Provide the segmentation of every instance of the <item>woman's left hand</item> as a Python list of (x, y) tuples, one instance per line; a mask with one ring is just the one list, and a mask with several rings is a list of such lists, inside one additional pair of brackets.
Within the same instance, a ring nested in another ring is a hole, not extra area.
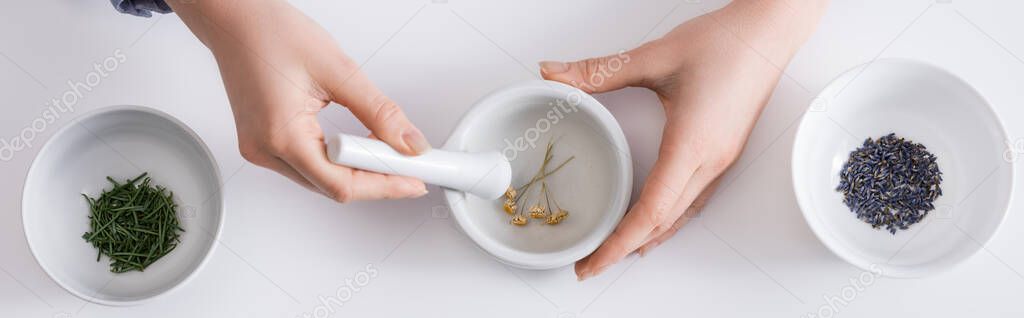
[(637, 201), (610, 237), (593, 254), (576, 263), (576, 272), (580, 280), (596, 275), (634, 251), (642, 254), (673, 236), (687, 221), (703, 207), (715, 189), (718, 179), (739, 156), (764, 106), (769, 99), (788, 61), (813, 30), (824, 8), (824, 0), (798, 0), (801, 9), (797, 10), (780, 0), (737, 1), (720, 10), (698, 17), (679, 26), (663, 37), (621, 54), (568, 63), (541, 62), (541, 71), (544, 78), (574, 85), (590, 93), (601, 93), (630, 86), (648, 88), (657, 94), (665, 110), (666, 118), (659, 155)]

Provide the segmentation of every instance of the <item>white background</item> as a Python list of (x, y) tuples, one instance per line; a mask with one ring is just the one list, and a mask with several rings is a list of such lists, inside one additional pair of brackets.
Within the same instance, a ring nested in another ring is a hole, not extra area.
[[(380, 273), (331, 316), (409, 316), (440, 312), (533, 317), (598, 317), (646, 314), (801, 317), (813, 312), (849, 317), (914, 315), (945, 316), (1024, 315), (1020, 302), (1024, 293), (1024, 223), (1018, 203), (999, 232), (983, 251), (950, 272), (922, 279), (878, 279), (856, 291), (852, 302), (827, 304), (826, 297), (839, 296), (862, 272), (837, 258), (818, 242), (802, 219), (791, 189), (789, 158), (797, 120), (817, 92), (842, 71), (878, 57), (909, 57), (940, 65), (967, 79), (994, 105), (1013, 138), (1024, 135), (1024, 36), (1024, 4), (1016, 1), (834, 1), (816, 34), (790, 64), (738, 163), (730, 171), (702, 217), (644, 258), (632, 256), (599, 277), (578, 284), (570, 267), (537, 273), (504, 267), (476, 248), (446, 217), (438, 188), (422, 199), (340, 205), (306, 191), (274, 173), (246, 163), (240, 158), (228, 103), (213, 58), (173, 14), (147, 19), (117, 14), (105, 0), (0, 1), (0, 137), (11, 139), (38, 116), (49, 100), (67, 91), (67, 80), (82, 81), (93, 65), (121, 49), (127, 60), (77, 103), (76, 109), (38, 135), (33, 147), (0, 164), (0, 317), (131, 317), (242, 316), (292, 317), (315, 311), (321, 295), (328, 296), (370, 264)], [(32, 258), (22, 231), (20, 203), (23, 179), (40, 144), (71, 119), (87, 110), (114, 104), (146, 105), (168, 112), (192, 127), (213, 150), (226, 180), (227, 222), (213, 258), (187, 286), (153, 302), (127, 309), (83, 303), (50, 280)], [(480, 96), (503, 85), (536, 77), (538, 59), (573, 59), (613, 53), (661, 35), (679, 23), (724, 3), (704, 0), (610, 1), (456, 1), (433, 3), (418, 1), (298, 1), (294, 4), (328, 29), (377, 84), (401, 105), (434, 145), (440, 145), (463, 112)], [(620, 121), (631, 144), (640, 183), (655, 158), (663, 115), (653, 95), (638, 88), (597, 96)], [(365, 132), (346, 112), (336, 107), (322, 115), (326, 131)]]

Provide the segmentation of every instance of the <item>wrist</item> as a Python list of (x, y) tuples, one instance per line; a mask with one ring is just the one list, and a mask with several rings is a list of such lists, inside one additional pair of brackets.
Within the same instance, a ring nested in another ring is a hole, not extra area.
[(178, 14), (181, 19), (197, 38), (215, 54), (234, 45), (234, 42), (247, 42), (252, 39), (260, 39), (258, 21), (262, 21), (260, 15), (273, 6), (273, 1), (248, 0), (222, 1), (172, 0), (166, 0), (167, 4)]
[(760, 23), (764, 26), (779, 31), (795, 41), (801, 43), (811, 36), (816, 28), (827, 7), (829, 0), (735, 0), (721, 10), (726, 11), (733, 11), (746, 16), (754, 23)]
[(195, 36), (206, 46), (211, 49), (214, 42), (210, 38), (211, 22), (204, 17), (201, 6), (206, 5), (206, 1), (167, 0), (166, 2)]
[(749, 46), (780, 67), (784, 67), (789, 60), (813, 33), (828, 4), (828, 0), (735, 0), (719, 10), (711, 13), (716, 21), (724, 27), (730, 29), (733, 34), (743, 40)]

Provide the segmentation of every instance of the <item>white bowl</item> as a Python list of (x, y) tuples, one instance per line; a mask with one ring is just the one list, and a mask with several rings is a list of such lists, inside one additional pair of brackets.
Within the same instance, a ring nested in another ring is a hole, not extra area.
[[(221, 176), (214, 158), (200, 138), (182, 122), (158, 110), (136, 106), (115, 106), (92, 111), (60, 129), (42, 148), (31, 166), (24, 185), (22, 209), (25, 234), (33, 255), (47, 274), (64, 289), (85, 300), (103, 305), (134, 305), (168, 293), (190, 280), (205, 263), (213, 250), (223, 224), (224, 203), (220, 190)], [(110, 176), (120, 181), (147, 171), (155, 183), (173, 191), (182, 227), (185, 231), (177, 248), (151, 265), (143, 272), (111, 273), (107, 256), (96, 262), (97, 250), (81, 237), (89, 228), (89, 208), (80, 193), (95, 197), (109, 185), (105, 177)]]
[[(937, 67), (905, 59), (882, 59), (853, 69), (840, 76), (823, 90), (805, 114), (795, 138), (792, 157), (792, 177), (798, 203), (810, 228), (825, 245), (841, 258), (859, 267), (893, 277), (918, 277), (949, 269), (973, 255), (994, 235), (1007, 213), (1013, 188), (1013, 164), (1003, 157), (1007, 135), (995, 112), (980, 94), (957, 76)], [(883, 229), (875, 229), (857, 218), (843, 203), (842, 195), (835, 190), (839, 182), (839, 172), (851, 152), (860, 146), (867, 137), (877, 138), (891, 132), (923, 145), (935, 155), (944, 179), (940, 184), (944, 194), (935, 201), (936, 208), (920, 222), (894, 235)]]
[(632, 167), (628, 145), (620, 127), (610, 113), (593, 97), (577, 89), (557, 82), (536, 80), (516, 84), (496, 91), (482, 98), (462, 119), (443, 147), (448, 150), (467, 151), (500, 151), (512, 163), (513, 185), (519, 186), (531, 178), (540, 166), (548, 140), (552, 137), (558, 139), (551, 168), (574, 154), (575, 159), (547, 180), (561, 208), (571, 211), (570, 216), (562, 223), (554, 226), (546, 225), (540, 220), (531, 220), (530, 224), (520, 227), (509, 223), (510, 217), (502, 209), (503, 199), (487, 200), (446, 188), (445, 196), (456, 223), (477, 245), (500, 261), (516, 267), (530, 269), (547, 269), (569, 265), (593, 252), (614, 229), (626, 211), (632, 189)]

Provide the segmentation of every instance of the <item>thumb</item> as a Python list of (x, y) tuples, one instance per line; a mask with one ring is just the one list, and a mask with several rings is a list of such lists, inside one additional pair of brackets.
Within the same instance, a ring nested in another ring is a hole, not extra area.
[(539, 63), (542, 77), (546, 79), (561, 82), (578, 88), (588, 93), (600, 93), (619, 89), (629, 86), (640, 86), (643, 79), (643, 73), (629, 52), (622, 52), (617, 54), (571, 62), (564, 62), (544, 61)]
[(391, 99), (384, 95), (361, 71), (357, 70), (346, 78), (338, 78), (328, 86), (332, 99), (350, 110), (356, 118), (366, 126), (374, 136), (388, 144), (398, 152), (408, 155), (417, 155), (429, 150), (431, 146), (421, 131), (412, 124), (398, 105)]

